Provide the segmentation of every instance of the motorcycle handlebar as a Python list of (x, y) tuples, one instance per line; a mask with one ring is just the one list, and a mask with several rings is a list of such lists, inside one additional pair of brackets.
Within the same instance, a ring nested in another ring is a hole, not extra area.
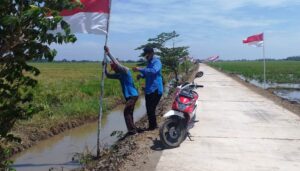
[(196, 89), (199, 88), (203, 88), (205, 86), (201, 85), (194, 84), (192, 85), (194, 89), (195, 87)]
[(195, 89), (199, 88), (203, 88), (205, 86), (201, 85), (198, 85), (194, 83), (190, 84), (189, 84), (182, 87), (183, 90), (185, 87), (189, 87)]

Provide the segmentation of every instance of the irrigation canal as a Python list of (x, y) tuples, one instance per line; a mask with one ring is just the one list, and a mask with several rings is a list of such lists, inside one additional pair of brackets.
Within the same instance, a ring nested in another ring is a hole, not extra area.
[[(40, 142), (34, 146), (20, 153), (13, 157), (14, 163), (13, 167), (18, 171), (35, 171), (48, 170), (54, 168), (59, 170), (63, 169), (64, 171), (69, 170), (76, 168), (80, 166), (79, 162), (77, 160), (73, 161), (75, 153), (81, 153), (85, 150), (89, 150), (96, 154), (97, 123), (98, 122), (93, 122), (67, 131), (46, 140)], [(101, 139), (101, 143), (106, 146), (109, 146), (116, 142), (118, 138), (115, 136), (110, 136), (113, 131), (121, 131), (125, 132), (127, 131), (123, 115), (123, 104), (117, 108), (109, 113), (106, 118), (104, 118), (102, 125)], [(134, 113), (134, 120), (137, 121), (141, 119), (146, 113), (145, 106), (145, 101), (143, 97), (141, 97), (136, 106)]]

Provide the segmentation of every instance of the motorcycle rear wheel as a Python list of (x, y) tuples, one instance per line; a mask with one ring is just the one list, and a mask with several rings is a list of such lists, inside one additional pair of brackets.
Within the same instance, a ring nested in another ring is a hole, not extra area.
[(160, 139), (164, 146), (168, 148), (171, 148), (178, 147), (186, 137), (186, 133), (183, 122), (185, 122), (181, 119), (172, 117), (170, 118), (168, 118), (161, 127), (159, 133), (160, 131)]

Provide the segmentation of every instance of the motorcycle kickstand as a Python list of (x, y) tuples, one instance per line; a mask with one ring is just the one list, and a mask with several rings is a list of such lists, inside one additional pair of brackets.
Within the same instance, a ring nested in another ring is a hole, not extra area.
[(195, 141), (191, 138), (192, 136), (188, 131), (187, 136), (188, 137), (190, 141)]

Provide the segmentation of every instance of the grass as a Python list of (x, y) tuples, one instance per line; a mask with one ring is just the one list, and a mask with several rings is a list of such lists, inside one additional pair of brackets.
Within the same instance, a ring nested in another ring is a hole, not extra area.
[[(300, 82), (300, 61), (266, 61), (266, 78), (267, 82), (276, 83), (295, 83), (299, 84)], [(235, 62), (219, 62), (209, 63), (209, 65), (219, 69), (228, 73), (231, 73), (241, 75), (249, 79), (254, 79), (262, 82), (263, 80), (263, 62), (261, 61), (239, 61)]]
[[(34, 103), (42, 106), (43, 110), (27, 121), (22, 121), (21, 125), (34, 124), (39, 127), (50, 127), (60, 122), (74, 118), (80, 118), (97, 116), (99, 110), (99, 106), (100, 84), (102, 68), (100, 63), (33, 63), (31, 64), (41, 70), (41, 74), (36, 78), (38, 81), (38, 86), (33, 90), (34, 94)], [(121, 102), (123, 97), (119, 80), (105, 79), (104, 100), (103, 111), (105, 112)], [(137, 89), (140, 89), (140, 85), (138, 81), (135, 80)], [(125, 64), (129, 67), (131, 67), (135, 64)], [(137, 74), (132, 72), (132, 73), (135, 79)]]
[[(42, 73), (34, 79), (38, 79), (38, 86), (32, 90), (34, 94), (34, 103), (42, 107), (44, 109), (28, 120), (20, 121), (16, 125), (16, 129), (22, 131), (23, 128), (49, 128), (73, 119), (81, 119), (95, 117), (99, 114), (99, 109), (100, 83), (101, 78), (102, 66), (100, 63), (89, 63), (30, 63), (30, 65), (37, 67)], [(104, 91), (103, 110), (104, 111), (103, 124), (106, 120), (106, 113), (124, 100), (119, 80), (105, 79)], [(132, 72), (136, 88), (141, 92), (144, 84), (144, 80), (137, 81), (135, 76), (139, 73)], [(164, 68), (163, 73), (165, 81), (171, 80), (172, 76), (169, 71)], [(137, 65), (134, 63), (124, 64), (130, 68)]]

